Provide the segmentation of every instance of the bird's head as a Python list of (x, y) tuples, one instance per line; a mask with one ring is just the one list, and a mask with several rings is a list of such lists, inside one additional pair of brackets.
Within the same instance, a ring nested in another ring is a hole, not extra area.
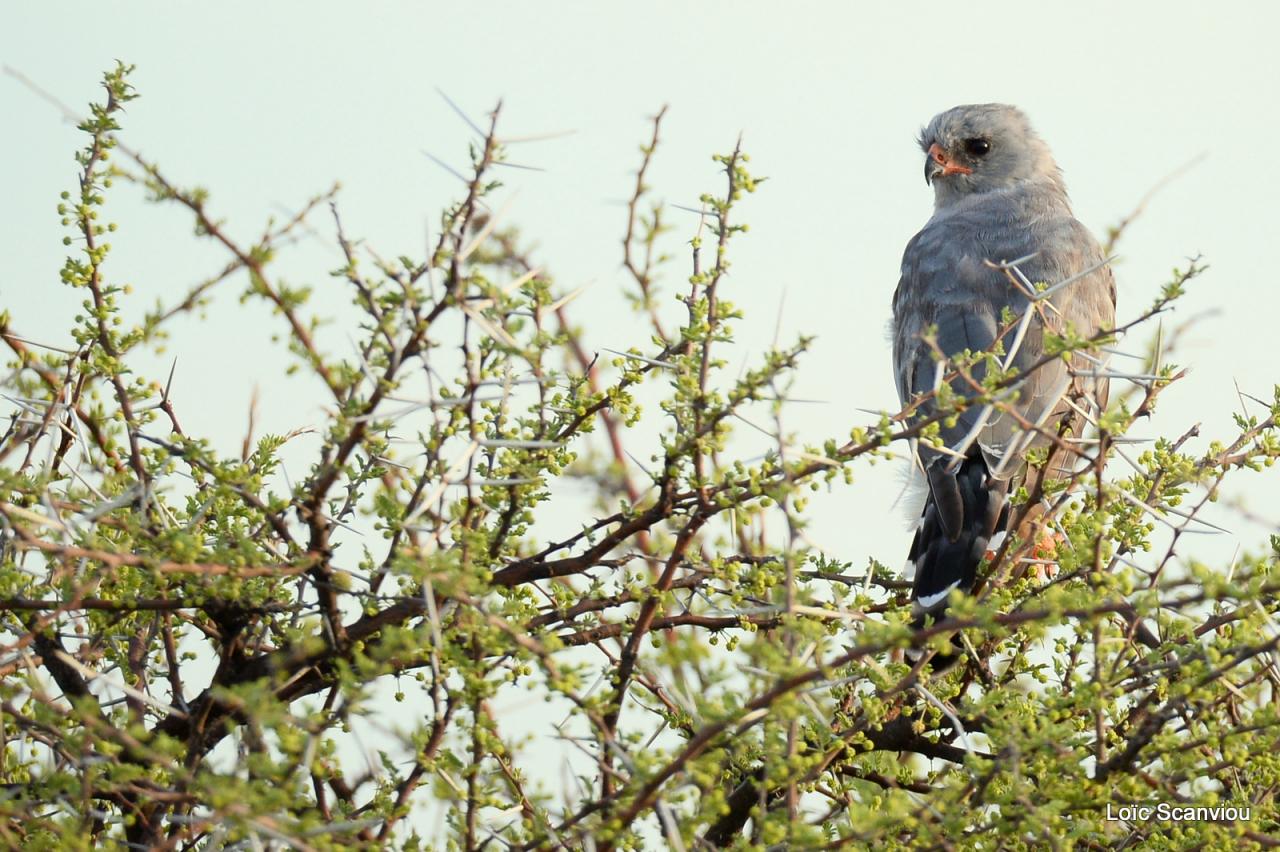
[(1015, 107), (1002, 104), (959, 105), (934, 117), (922, 131), (918, 142), (926, 157), (924, 171), (926, 182), (934, 186), (936, 206), (942, 207), (971, 195), (1005, 189), (1024, 182), (1044, 181), (1065, 194), (1060, 172), (1047, 146), (1034, 131), (1025, 115)]

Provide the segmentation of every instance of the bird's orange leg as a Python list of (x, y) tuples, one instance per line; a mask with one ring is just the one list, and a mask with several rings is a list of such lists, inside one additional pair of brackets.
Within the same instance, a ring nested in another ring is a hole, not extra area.
[(1036, 573), (1039, 579), (1048, 580), (1056, 577), (1059, 567), (1057, 561), (1058, 547), (1067, 540), (1062, 534), (1042, 526), (1038, 531), (1038, 535), (1032, 551), (1032, 558), (1045, 561), (1034, 563)]
[[(1057, 555), (1059, 546), (1065, 542), (1065, 537), (1060, 533), (1040, 526), (1035, 530), (1036, 540), (1031, 552), (1030, 558), (1037, 561), (1032, 563), (1037, 578), (1043, 581), (1054, 578), (1058, 572)], [(989, 549), (985, 555), (985, 559), (989, 562), (994, 560), (997, 554), (997, 549)]]

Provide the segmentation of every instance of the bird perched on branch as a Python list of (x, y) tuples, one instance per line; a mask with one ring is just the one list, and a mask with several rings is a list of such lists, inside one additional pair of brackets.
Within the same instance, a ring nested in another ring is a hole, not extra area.
[[(1044, 333), (1071, 330), (1085, 339), (1114, 327), (1115, 282), (1096, 239), (1074, 218), (1060, 171), (1046, 145), (1020, 110), (1003, 104), (962, 105), (937, 115), (921, 133), (925, 179), (935, 192), (934, 216), (906, 247), (893, 304), (893, 356), (898, 395), (914, 423), (938, 415), (937, 394), (945, 382), (957, 395), (974, 401), (992, 366), (1017, 371), (988, 399), (975, 401), (951, 423), (941, 420), (942, 449), (918, 441), (915, 458), (928, 483), (927, 499), (908, 556), (908, 570), (914, 570), (912, 601), (917, 623), (942, 616), (951, 590), (972, 591), (978, 567), (987, 553), (998, 549), (1011, 529), (1010, 490), (1029, 476), (1024, 456), (1031, 447), (1049, 447), (1049, 460), (1034, 476), (1062, 475), (1074, 466), (1070, 445), (1059, 438), (1079, 434), (1086, 421), (1105, 409), (1109, 386), (1099, 359), (1077, 352), (1068, 359), (1046, 357)], [(965, 353), (998, 353), (985, 361), (957, 357)]]

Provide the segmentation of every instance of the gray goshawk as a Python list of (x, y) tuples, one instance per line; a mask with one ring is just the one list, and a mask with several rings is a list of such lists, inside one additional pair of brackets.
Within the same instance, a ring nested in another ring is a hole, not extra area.
[[(942, 616), (951, 590), (972, 591), (981, 559), (1001, 545), (1011, 525), (1010, 489), (1028, 475), (1024, 457), (1029, 448), (1050, 445), (1050, 460), (1037, 475), (1061, 475), (1074, 461), (1049, 437), (1079, 435), (1087, 413), (1104, 411), (1109, 387), (1098, 362), (1083, 354), (1045, 360), (1044, 334), (1070, 327), (1087, 338), (1114, 326), (1116, 284), (1095, 238), (1074, 218), (1060, 171), (1049, 150), (1020, 110), (1006, 104), (961, 105), (938, 115), (924, 129), (918, 142), (925, 153), (924, 176), (935, 192), (934, 215), (906, 247), (893, 304), (893, 359), (898, 392), (904, 407), (916, 403), (912, 420), (936, 415), (933, 394), (945, 380), (959, 396), (975, 397), (974, 385), (940, 357), (992, 350), (999, 340), (1002, 366), (1013, 367), (1021, 377), (997, 406), (972, 405), (951, 425), (941, 424), (945, 451), (918, 442), (915, 459), (927, 478), (928, 495), (908, 556), (908, 570), (914, 569), (912, 600), (917, 624)], [(1011, 281), (1012, 270), (997, 265), (1014, 261), (1027, 282), (1050, 285), (1049, 296), (1033, 298), (1027, 288)], [(980, 383), (987, 371), (981, 361), (968, 371)]]

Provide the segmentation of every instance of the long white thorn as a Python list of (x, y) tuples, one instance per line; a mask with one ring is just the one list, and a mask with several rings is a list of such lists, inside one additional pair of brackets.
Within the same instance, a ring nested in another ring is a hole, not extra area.
[(1069, 277), (1036, 294), (1035, 301), (1039, 302), (1048, 299), (1051, 295), (1107, 266), (1115, 260), (1118, 256), (1112, 255)]

